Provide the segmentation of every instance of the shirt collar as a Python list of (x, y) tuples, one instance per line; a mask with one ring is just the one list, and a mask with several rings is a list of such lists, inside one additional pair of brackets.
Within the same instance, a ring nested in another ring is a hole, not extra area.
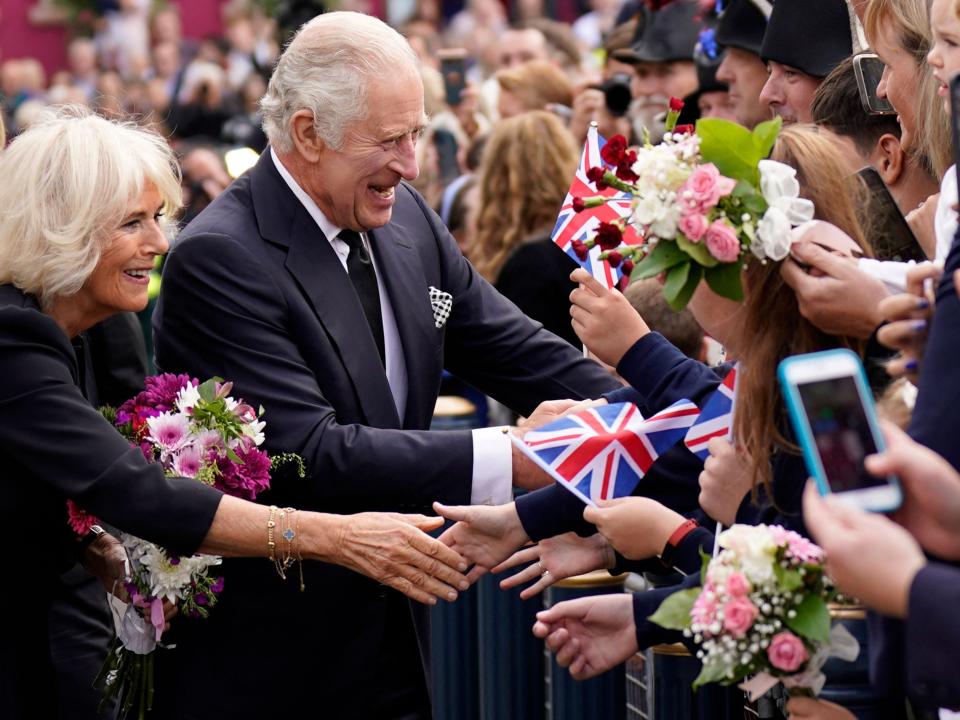
[(333, 242), (342, 229), (331, 222), (314, 201), (301, 187), (282, 163), (271, 145), (270, 152), (271, 158), (280, 175), (290, 189), (314, 220), (329, 242)]

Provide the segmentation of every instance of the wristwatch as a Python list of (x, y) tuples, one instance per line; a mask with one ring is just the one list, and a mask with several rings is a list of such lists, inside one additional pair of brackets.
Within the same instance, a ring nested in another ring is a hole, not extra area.
[(83, 537), (79, 539), (77, 549), (78, 555), (82, 555), (93, 542), (103, 535), (107, 534), (105, 529), (101, 526), (96, 524), (91, 526), (87, 533)]

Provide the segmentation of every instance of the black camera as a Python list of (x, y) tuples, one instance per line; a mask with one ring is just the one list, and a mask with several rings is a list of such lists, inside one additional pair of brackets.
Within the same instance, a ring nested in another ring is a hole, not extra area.
[(626, 114), (632, 101), (631, 82), (631, 76), (626, 73), (616, 73), (603, 82), (599, 87), (604, 93), (606, 107), (612, 115), (620, 117)]

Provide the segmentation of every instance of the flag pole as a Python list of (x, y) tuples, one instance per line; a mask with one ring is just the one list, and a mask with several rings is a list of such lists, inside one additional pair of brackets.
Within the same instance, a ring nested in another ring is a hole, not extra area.
[[(733, 444), (734, 442), (734, 422), (736, 409), (737, 395), (737, 388), (740, 378), (741, 369), (738, 364), (735, 364), (736, 373), (734, 382), (733, 395), (729, 430), (727, 434), (727, 440)], [(719, 549), (719, 535), (723, 532), (724, 526), (722, 522), (718, 521), (716, 525), (714, 546), (712, 554), (714, 558), (718, 555)]]

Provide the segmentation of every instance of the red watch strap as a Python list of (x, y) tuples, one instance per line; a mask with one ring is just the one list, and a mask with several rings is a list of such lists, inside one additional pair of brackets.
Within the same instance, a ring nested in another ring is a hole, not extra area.
[(698, 522), (693, 519), (688, 519), (678, 527), (671, 535), (667, 542), (667, 545), (676, 548), (683, 539), (691, 532), (699, 526)]

